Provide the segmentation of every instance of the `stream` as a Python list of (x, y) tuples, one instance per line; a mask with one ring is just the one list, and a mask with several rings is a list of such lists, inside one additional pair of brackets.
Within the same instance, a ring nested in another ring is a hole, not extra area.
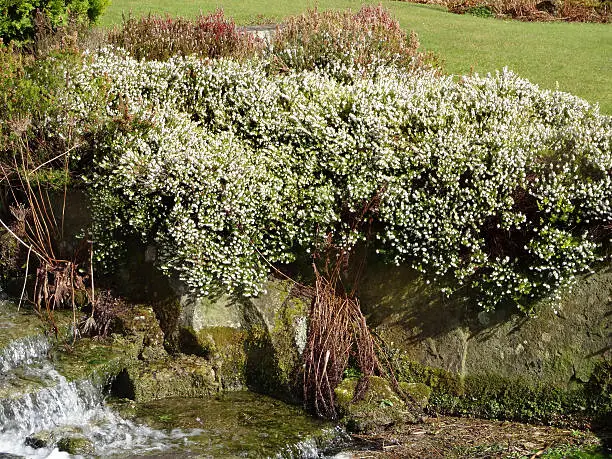
[(344, 433), (333, 425), (315, 420), (298, 408), (268, 397), (248, 392), (225, 393), (206, 399), (165, 399), (144, 403), (110, 397), (108, 378), (90, 377), (75, 378), (50, 356), (53, 351), (52, 344), (43, 333), (28, 334), (23, 324), (24, 316), (3, 305), (0, 312), (0, 446), (0, 458), (120, 457), (246, 457), (317, 458), (338, 450), (345, 440)]

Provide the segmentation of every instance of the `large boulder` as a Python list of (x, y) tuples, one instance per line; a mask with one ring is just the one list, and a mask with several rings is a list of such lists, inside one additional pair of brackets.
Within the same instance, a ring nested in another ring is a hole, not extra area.
[(517, 311), (501, 310), (489, 313), (475, 310), (471, 297), (444, 298), (437, 285), (430, 284), (410, 269), (371, 265), (361, 285), (359, 296), (370, 325), (384, 341), (394, 357), (399, 377), (410, 383), (426, 383), (433, 391), (433, 398), (444, 410), (454, 414), (471, 413), (483, 416), (564, 423), (568, 413), (602, 418), (612, 407), (609, 389), (612, 357), (610, 338), (612, 327), (612, 269), (608, 268), (581, 278), (571, 291), (565, 292), (557, 302), (543, 301), (534, 308), (534, 315), (529, 317)]
[(223, 295), (213, 299), (193, 295), (180, 288), (175, 288), (179, 295), (176, 324), (169, 332), (171, 347), (181, 352), (207, 358), (214, 368), (220, 387), (225, 390), (238, 390), (249, 388), (294, 400), (299, 397), (300, 372), (302, 367), (302, 353), (306, 345), (307, 321), (310, 299), (295, 294), (294, 282), (271, 278), (266, 287), (266, 293), (254, 298)]
[(172, 358), (161, 359), (145, 362), (138, 362), (128, 366), (121, 372), (117, 376), (112, 383), (111, 392), (114, 396), (133, 400), (137, 402), (144, 403), (154, 400), (173, 397), (205, 397), (216, 394), (219, 389), (215, 379), (215, 373), (209, 362), (201, 357), (179, 355)]

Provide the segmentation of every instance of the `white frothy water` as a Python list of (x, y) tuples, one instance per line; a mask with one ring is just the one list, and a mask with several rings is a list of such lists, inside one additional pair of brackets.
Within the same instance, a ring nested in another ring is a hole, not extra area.
[[(44, 361), (25, 369), (20, 375), (36, 381), (36, 385), (44, 385), (48, 387), (36, 387), (0, 400), (0, 453), (6, 453), (33, 458), (51, 458), (70, 457), (65, 453), (60, 452), (52, 445), (37, 449), (27, 446), (25, 442), (26, 438), (36, 432), (60, 430), (79, 437), (88, 439), (92, 445), (96, 456), (107, 457), (124, 453), (139, 454), (154, 451), (162, 451), (185, 442), (188, 436), (198, 432), (185, 432), (176, 430), (168, 433), (152, 429), (124, 419), (103, 404), (102, 387), (97, 387), (89, 380), (69, 381), (55, 370), (49, 361)], [(16, 377), (5, 373), (2, 377), (10, 382)]]
[(0, 373), (5, 373), (18, 366), (24, 364), (30, 364), (39, 359), (47, 355), (50, 348), (50, 343), (46, 336), (42, 335), (37, 335), (15, 340), (10, 343), (0, 351)]
[(339, 427), (331, 429), (327, 429), (323, 432), (321, 437), (316, 438), (310, 437), (293, 445), (289, 445), (275, 456), (275, 459), (316, 459), (329, 457), (322, 452), (329, 450), (336, 450), (351, 443), (351, 438), (343, 428)]

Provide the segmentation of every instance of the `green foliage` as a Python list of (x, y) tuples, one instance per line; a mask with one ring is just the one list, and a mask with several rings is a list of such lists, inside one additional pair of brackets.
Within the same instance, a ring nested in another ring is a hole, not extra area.
[(359, 369), (352, 366), (351, 366), (347, 368), (346, 368), (343, 373), (343, 379), (357, 379), (363, 376)]
[(569, 445), (567, 446), (560, 446), (546, 450), (540, 457), (544, 459), (605, 459), (610, 457), (609, 453), (602, 448), (595, 445), (584, 447), (585, 446), (579, 447)]
[(81, 22), (94, 23), (100, 16), (110, 0), (0, 0), (0, 38), (6, 43), (13, 41), (28, 42), (33, 40), (36, 32), (37, 12), (41, 12), (54, 29), (66, 24), (71, 16)]
[(105, 50), (71, 78), (72, 114), (86, 127), (92, 118), (104, 121), (96, 141), (95, 172), (91, 178), (96, 230), (102, 257), (113, 261), (121, 244), (121, 235), (134, 235), (159, 245), (161, 268), (205, 295), (217, 288), (257, 295), (272, 263), (293, 262), (296, 253), (316, 251), (331, 239), (337, 248), (349, 250), (366, 235), (352, 231), (350, 223), (367, 201), (378, 198), (380, 204), (364, 217), (378, 230), (371, 241), (384, 259), (397, 264), (407, 263), (433, 278), (452, 278), (454, 282), (475, 289), (485, 310), (509, 301), (528, 311), (532, 300), (554, 294), (601, 259), (602, 245), (610, 241), (612, 180), (611, 119), (600, 115), (585, 102), (564, 93), (543, 91), (507, 71), (492, 77), (466, 77), (458, 82), (425, 71), (411, 73), (391, 65), (349, 65), (341, 59), (319, 70), (270, 74), (268, 61), (238, 63), (228, 60), (205, 62), (192, 58), (147, 63)]
[(486, 18), (492, 17), (496, 17), (494, 13), (490, 7), (485, 5), (479, 5), (471, 7), (470, 7), (465, 10), (465, 14), (470, 14), (474, 16)]
[[(23, 170), (22, 153), (26, 168), (32, 168), (51, 159), (67, 149), (72, 126), (69, 119), (65, 118), (58, 96), (65, 91), (66, 83), (63, 71), (78, 64), (81, 57), (71, 52), (61, 53), (53, 53), (41, 59), (35, 59), (32, 55), (21, 52), (11, 45), (0, 45), (0, 163), (4, 168), (4, 172), (17, 172), (18, 167)], [(50, 171), (46, 169), (39, 169), (34, 179), (51, 182), (58, 185), (66, 179), (64, 172)]]

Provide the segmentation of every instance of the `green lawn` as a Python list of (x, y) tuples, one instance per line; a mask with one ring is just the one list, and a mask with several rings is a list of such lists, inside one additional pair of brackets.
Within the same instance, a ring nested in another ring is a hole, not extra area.
[[(462, 74), (472, 71), (481, 73), (492, 72), (505, 66), (545, 88), (555, 88), (558, 83), (560, 89), (599, 103), (603, 112), (612, 114), (612, 24), (550, 23), (527, 23), (515, 21), (505, 21), (452, 14), (435, 7), (392, 1), (382, 1), (383, 5), (391, 9), (404, 28), (417, 31), (423, 48), (436, 52), (442, 58), (446, 72)], [(187, 16), (193, 16), (201, 11), (209, 12), (221, 7), (239, 23), (251, 23), (266, 20), (278, 20), (316, 6), (321, 10), (350, 8), (357, 10), (364, 3), (379, 3), (360, 0), (294, 0), (289, 2), (265, 0), (171, 0), (114, 0), (100, 21), (103, 26), (120, 23), (123, 12), (141, 15), (150, 12)]]

